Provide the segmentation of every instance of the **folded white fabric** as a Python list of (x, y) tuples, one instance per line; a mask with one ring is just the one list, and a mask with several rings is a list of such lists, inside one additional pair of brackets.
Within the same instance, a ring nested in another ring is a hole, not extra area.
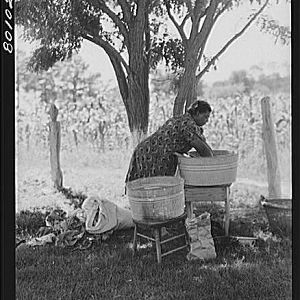
[(85, 223), (87, 232), (94, 234), (99, 234), (104, 233), (108, 231), (116, 229), (120, 229), (133, 226), (132, 217), (130, 211), (121, 208), (109, 201), (100, 199), (98, 196), (90, 196), (82, 203), (82, 208), (85, 212), (86, 217), (86, 221)]

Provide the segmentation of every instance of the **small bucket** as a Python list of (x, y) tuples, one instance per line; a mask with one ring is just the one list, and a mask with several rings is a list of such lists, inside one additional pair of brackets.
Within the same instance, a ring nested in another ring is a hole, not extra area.
[(265, 210), (268, 220), (271, 232), (280, 236), (281, 237), (291, 237), (292, 233), (292, 199), (282, 198), (284, 199), (267, 199), (261, 196), (261, 203)]

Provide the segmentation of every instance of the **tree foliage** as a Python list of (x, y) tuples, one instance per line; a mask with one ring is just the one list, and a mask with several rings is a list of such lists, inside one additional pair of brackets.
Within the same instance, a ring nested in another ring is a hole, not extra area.
[(146, 0), (134, 1), (120, 0), (116, 1), (74, 0), (44, 0), (40, 1), (18, 0), (16, 4), (16, 20), (18, 25), (22, 25), (24, 29), (24, 37), (30, 41), (39, 41), (39, 45), (31, 59), (29, 65), (34, 71), (46, 70), (51, 67), (58, 61), (62, 61), (71, 57), (73, 53), (78, 52), (84, 39), (89, 41), (101, 47), (109, 57), (115, 72), (121, 96), (127, 112), (129, 126), (132, 133), (136, 132), (146, 134), (148, 125), (149, 101), (149, 88), (148, 84), (150, 59), (150, 36), (156, 32), (158, 22), (149, 22), (149, 13), (156, 5), (155, 1)]
[(171, 67), (171, 70), (180, 74), (180, 84), (174, 107), (174, 115), (181, 114), (185, 104), (186, 108), (197, 96), (196, 90), (197, 84), (211, 67), (216, 68), (216, 62), (235, 40), (242, 36), (249, 27), (256, 21), (257, 21), (262, 31), (274, 34), (276, 42), (280, 39), (283, 43), (288, 43), (290, 39), (290, 27), (281, 25), (263, 12), (271, 1), (250, 0), (250, 4), (255, 4), (259, 6), (257, 10), (253, 13), (249, 13), (249, 18), (237, 33), (234, 34), (212, 57), (208, 57), (205, 53), (205, 49), (207, 41), (212, 34), (212, 29), (217, 25), (217, 20), (227, 12), (236, 8), (243, 4), (243, 1), (235, 0), (213, 0), (209, 1), (205, 0), (186, 1), (180, 0), (164, 0), (164, 9), (163, 16), (167, 16), (177, 31), (177, 35), (174, 37), (167, 28), (162, 37), (157, 38), (154, 44), (155, 49), (153, 53), (158, 53), (156, 57), (159, 60), (164, 60), (167, 65)]

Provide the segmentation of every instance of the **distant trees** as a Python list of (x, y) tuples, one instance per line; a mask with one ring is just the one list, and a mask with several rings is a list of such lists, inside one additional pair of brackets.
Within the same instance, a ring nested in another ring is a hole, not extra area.
[[(20, 104), (17, 110), (18, 115), (18, 128), (20, 140), (26, 138), (25, 132), (29, 135), (35, 135), (37, 142), (42, 142), (47, 143), (47, 130), (48, 112), (51, 103), (55, 103), (59, 110), (59, 118), (61, 123), (62, 135), (76, 147), (84, 141), (88, 142), (96, 149), (104, 151), (106, 146), (105, 144), (110, 138), (125, 139), (128, 135), (126, 117), (125, 111), (118, 109), (121, 104), (121, 99), (118, 89), (112, 87), (102, 82), (100, 74), (94, 74), (90, 75), (87, 71), (87, 66), (80, 58), (75, 56), (70, 60), (55, 64), (51, 70), (33, 73), (24, 68), (26, 61), (24, 53), (18, 52), (17, 59), (17, 68), (16, 77), (20, 79), (18, 85)], [(125, 125), (120, 126), (120, 122)]]
[(257, 83), (263, 86), (267, 87), (270, 93), (276, 93), (284, 91), (284, 92), (289, 93), (290, 93), (291, 89), (291, 80), (289, 76), (287, 77), (283, 77), (278, 73), (274, 73), (269, 75), (261, 74), (258, 80), (257, 79)]
[[(252, 93), (269, 94), (271, 95), (281, 93), (290, 93), (291, 80), (290, 76), (283, 76), (277, 73), (266, 74), (262, 72), (255, 78), (250, 71), (242, 70), (238, 70), (232, 72), (228, 80), (221, 81), (217, 81), (213, 83), (212, 88), (208, 93), (210, 97), (225, 97), (234, 95), (238, 93), (243, 93), (249, 95)], [(250, 68), (255, 70), (255, 65)]]

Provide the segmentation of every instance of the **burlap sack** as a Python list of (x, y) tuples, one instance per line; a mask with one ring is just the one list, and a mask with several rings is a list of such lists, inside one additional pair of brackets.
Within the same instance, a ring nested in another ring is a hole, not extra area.
[(214, 243), (211, 233), (211, 228), (210, 213), (206, 212), (197, 217), (193, 216), (191, 219), (189, 218), (186, 219), (186, 226), (188, 233), (190, 237), (190, 251), (187, 256), (187, 260), (200, 259), (206, 260), (208, 259), (212, 259), (216, 258), (216, 255)]

